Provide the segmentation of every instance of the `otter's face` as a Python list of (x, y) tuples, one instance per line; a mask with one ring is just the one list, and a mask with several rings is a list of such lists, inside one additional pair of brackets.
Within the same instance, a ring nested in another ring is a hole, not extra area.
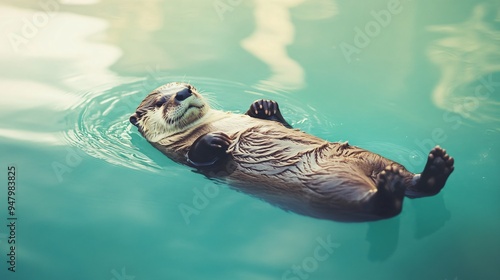
[(140, 133), (150, 142), (156, 142), (169, 135), (183, 130), (204, 116), (209, 109), (208, 105), (194, 87), (189, 84), (183, 83), (168, 83), (152, 91), (141, 103), (134, 114), (130, 118), (130, 122), (137, 127)]

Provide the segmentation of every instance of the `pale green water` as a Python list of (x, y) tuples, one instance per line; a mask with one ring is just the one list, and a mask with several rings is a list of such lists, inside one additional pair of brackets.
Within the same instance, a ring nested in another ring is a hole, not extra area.
[[(496, 1), (340, 1), (328, 0), (106, 1), (78, 0), (3, 1), (0, 5), (0, 73), (1, 102), (0, 219), (0, 279), (139, 279), (431, 279), (500, 279), (500, 184), (498, 179), (500, 148), (500, 4)], [(295, 127), (332, 141), (344, 140), (399, 161), (415, 172), (423, 169), (425, 155), (433, 144), (443, 145), (456, 160), (456, 169), (442, 193), (435, 197), (405, 202), (403, 213), (395, 219), (372, 223), (346, 224), (298, 216), (213, 182), (169, 160), (151, 147), (127, 121), (144, 95), (156, 87), (170, 81), (189, 81), (215, 99), (220, 109), (244, 112), (253, 100), (263, 97), (278, 100), (285, 116)], [(16, 166), (16, 273), (8, 271), (9, 238), (7, 192), (7, 167)], [(178, 208), (190, 206), (195, 210), (193, 216), (183, 216)], [(321, 247), (326, 242), (335, 243), (330, 247)], [(199, 198), (204, 191), (211, 197)]]

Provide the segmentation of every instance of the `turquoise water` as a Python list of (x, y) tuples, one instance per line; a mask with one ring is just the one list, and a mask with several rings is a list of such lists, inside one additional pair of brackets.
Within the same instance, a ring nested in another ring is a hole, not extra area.
[[(284, 0), (147, 1), (51, 0), (31, 1), (5, 0), (0, 3), (0, 84), (2, 91), (0, 145), (0, 219), (0, 279), (295, 279), (499, 279), (500, 250), (500, 184), (498, 179), (500, 148), (500, 4), (496, 1), (384, 1)], [(435, 197), (406, 201), (401, 216), (380, 222), (350, 224), (321, 220), (293, 214), (209, 180), (187, 168), (174, 163), (148, 144), (128, 122), (128, 117), (149, 91), (170, 81), (189, 81), (213, 100), (213, 107), (243, 113), (255, 98), (277, 99), (287, 120), (295, 127), (332, 141), (348, 141), (405, 164), (414, 173), (422, 170), (427, 151), (438, 143), (456, 159), (456, 168), (443, 191)], [(9, 182), (16, 187), (15, 193), (8, 193)], [(15, 176), (9, 176), (8, 167), (15, 167)], [(189, 216), (179, 210), (190, 208)], [(7, 226), (15, 222), (12, 233)], [(15, 263), (9, 261), (14, 252)]]

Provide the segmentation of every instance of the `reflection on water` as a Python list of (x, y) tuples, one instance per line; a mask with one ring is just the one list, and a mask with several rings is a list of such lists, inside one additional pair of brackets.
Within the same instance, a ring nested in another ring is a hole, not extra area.
[(334, 16), (338, 13), (338, 9), (335, 0), (309, 0), (301, 3), (299, 7), (291, 11), (293, 17), (303, 20), (322, 20), (330, 18)]
[(259, 81), (254, 87), (260, 90), (265, 90), (270, 88), (278, 90), (297, 90), (302, 89), (305, 85), (305, 73), (303, 67), (288, 54), (287, 47), (293, 44), (295, 39), (295, 27), (292, 21), (292, 15), (297, 18), (304, 20), (318, 20), (330, 18), (337, 14), (337, 7), (335, 2), (331, 0), (313, 0), (309, 1), (301, 0), (254, 0), (255, 7), (253, 11), (255, 22), (255, 30), (249, 37), (245, 38), (241, 41), (241, 46), (246, 50), (268, 66), (271, 72), (271, 76), (264, 80)]
[(498, 91), (500, 85), (493, 77), (494, 73), (500, 71), (500, 31), (495, 29), (492, 22), (487, 22), (488, 15), (491, 11), (495, 12), (500, 9), (500, 4), (493, 7), (481, 3), (473, 9), (471, 17), (463, 23), (428, 27), (431, 31), (446, 35), (433, 42), (428, 51), (429, 57), (441, 69), (441, 78), (433, 93), (433, 101), (439, 107), (459, 114), (463, 117), (479, 122), (499, 122), (500, 118), (498, 114), (500, 102), (494, 99), (499, 98)]
[(60, 0), (58, 1), (62, 4), (69, 5), (90, 5), (95, 4), (101, 1), (99, 0)]
[[(0, 14), (9, 16), (9, 21), (3, 22), (0, 27), (6, 38), (18, 38), (18, 41), (0, 40), (0, 62), (7, 67), (0, 68), (0, 86), (6, 93), (1, 104), (9, 104), (2, 107), (0, 115), (10, 116), (17, 114), (17, 118), (12, 118), (0, 128), (0, 136), (20, 141), (35, 142), (50, 145), (66, 145), (59, 132), (64, 125), (61, 121), (61, 114), (65, 114), (86, 97), (76, 93), (88, 88), (94, 88), (98, 85), (120, 82), (120, 78), (108, 69), (121, 54), (118, 48), (108, 45), (90, 41), (89, 37), (103, 31), (107, 26), (105, 21), (97, 18), (77, 15), (60, 11), (57, 5), (53, 10), (57, 10), (50, 14), (41, 11), (0, 5)], [(44, 24), (40, 25), (40, 19), (45, 19)]]
[(298, 5), (306, 0), (255, 0), (255, 6), (254, 15), (256, 23), (256, 27), (254, 33), (241, 42), (242, 47), (269, 66), (272, 74), (268, 79), (260, 82), (261, 86), (256, 86), (265, 88), (267, 87), (290, 90), (299, 89), (303, 87), (305, 82), (304, 71), (301, 65), (290, 57), (287, 52), (286, 47), (294, 42), (295, 30), (290, 18), (290, 8)]

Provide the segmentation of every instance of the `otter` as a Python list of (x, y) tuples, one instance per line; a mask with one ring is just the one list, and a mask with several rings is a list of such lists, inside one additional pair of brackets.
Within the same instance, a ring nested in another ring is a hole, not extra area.
[(347, 143), (330, 142), (293, 128), (282, 116), (277, 101), (261, 99), (253, 102), (245, 114), (239, 114), (212, 109), (193, 85), (186, 83), (172, 82), (159, 87), (147, 95), (129, 120), (152, 145), (174, 161), (188, 166), (212, 179), (222, 181), (236, 189), (264, 200), (285, 210), (317, 218), (346, 222), (372, 221), (394, 217), (401, 212), (404, 198), (418, 198), (436, 195), (444, 186), (447, 179), (454, 169), (454, 160), (439, 145), (431, 150), (422, 173), (414, 174), (398, 163), (371, 152)]

